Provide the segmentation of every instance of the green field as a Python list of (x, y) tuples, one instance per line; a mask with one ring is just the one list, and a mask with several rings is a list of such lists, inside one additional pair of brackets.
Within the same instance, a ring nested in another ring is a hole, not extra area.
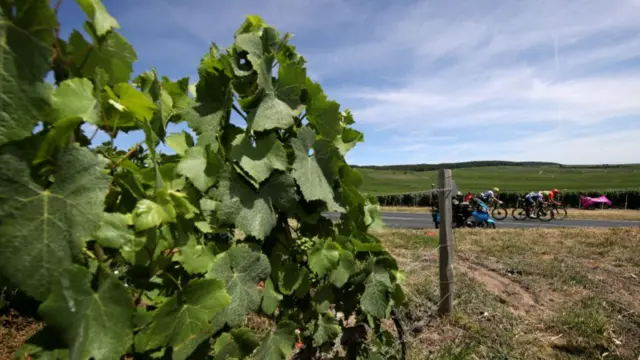
[[(524, 166), (499, 166), (452, 169), (453, 177), (460, 190), (476, 192), (499, 186), (501, 192), (513, 192), (530, 191), (557, 188), (562, 190), (585, 191), (598, 191), (610, 189), (636, 189), (640, 187), (640, 165), (630, 165), (621, 167), (601, 168), (542, 166), (538, 167)], [(364, 179), (362, 187), (363, 192), (377, 195), (386, 194), (394, 194), (423, 191), (431, 189), (431, 184), (437, 184), (437, 171), (427, 171), (423, 172), (396, 170), (378, 170), (363, 168), (358, 168)]]

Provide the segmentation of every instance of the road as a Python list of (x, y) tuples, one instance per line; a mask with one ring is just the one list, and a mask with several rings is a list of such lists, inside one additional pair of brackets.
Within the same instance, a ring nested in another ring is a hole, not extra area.
[[(610, 220), (589, 220), (575, 219), (553, 220), (549, 222), (544, 222), (537, 220), (528, 219), (523, 221), (516, 221), (510, 216), (501, 221), (496, 221), (497, 228), (533, 228), (537, 227), (546, 228), (579, 227), (640, 227), (640, 221)], [(430, 214), (424, 213), (410, 213), (388, 212), (381, 212), (384, 223), (389, 227), (413, 229), (435, 228)], [(328, 213), (324, 215), (331, 219), (338, 219), (339, 213)]]

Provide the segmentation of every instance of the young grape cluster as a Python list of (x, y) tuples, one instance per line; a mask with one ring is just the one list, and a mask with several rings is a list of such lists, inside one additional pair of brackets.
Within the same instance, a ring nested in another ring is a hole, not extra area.
[(315, 245), (314, 241), (310, 239), (305, 237), (300, 237), (302, 238), (297, 238), (294, 244), (294, 250), (299, 254), (305, 254)]

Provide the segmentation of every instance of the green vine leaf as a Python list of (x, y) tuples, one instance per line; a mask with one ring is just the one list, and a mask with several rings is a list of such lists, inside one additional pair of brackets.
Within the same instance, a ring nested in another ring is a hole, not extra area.
[(264, 187), (257, 192), (232, 170), (226, 169), (212, 197), (221, 202), (218, 208), (218, 216), (222, 222), (234, 224), (246, 234), (261, 239), (266, 238), (275, 226), (277, 219), (275, 205), (291, 206), (291, 198), (295, 198), (295, 184), (283, 177), (274, 177), (267, 182)]
[(318, 163), (315, 155), (310, 153), (316, 140), (315, 132), (311, 129), (306, 127), (300, 130), (299, 137), (291, 140), (291, 144), (295, 153), (295, 158), (292, 175), (299, 186), (304, 197), (307, 201), (320, 200), (324, 201), (327, 205), (329, 211), (345, 211), (342, 207), (335, 202), (333, 190)]
[(134, 118), (146, 122), (150, 121), (154, 114), (154, 112), (157, 108), (153, 101), (143, 93), (126, 83), (119, 83), (114, 86), (113, 91), (115, 92), (107, 91), (113, 101), (117, 101), (122, 106), (133, 115)]
[(104, 213), (99, 227), (94, 234), (94, 238), (101, 246), (117, 249), (119, 249), (134, 242), (135, 237), (129, 227), (133, 222), (131, 214), (111, 213)]
[(313, 346), (319, 346), (325, 343), (333, 340), (342, 334), (342, 329), (338, 322), (336, 318), (329, 314), (323, 314), (320, 318), (317, 324), (317, 328), (313, 336)]
[(310, 269), (321, 277), (322, 277), (329, 273), (337, 267), (340, 256), (340, 248), (336, 243), (329, 241), (319, 240), (309, 253), (309, 257), (308, 261)]
[(380, 319), (385, 318), (389, 302), (389, 292), (393, 290), (394, 287), (391, 283), (388, 270), (377, 265), (374, 270), (367, 278), (365, 282), (365, 290), (361, 298), (361, 305), (364, 312)]
[(50, 70), (50, 61), (52, 54), (53, 30), (57, 25), (57, 21), (47, 0), (26, 0), (7, 3), (2, 4), (0, 28), (0, 87), (2, 91), (0, 98), (0, 145), (29, 136), (38, 119), (43, 119), (48, 106), (50, 93), (43, 79)]
[[(222, 281), (211, 279), (196, 279), (188, 283), (182, 290), (162, 304), (154, 314), (153, 321), (142, 329), (135, 337), (135, 346), (138, 351), (147, 351), (162, 346), (180, 347), (186, 344), (194, 337), (204, 334), (200, 341), (212, 334), (211, 320), (231, 304), (231, 298), (225, 289)], [(194, 349), (198, 344), (190, 344)]]
[(266, 335), (261, 341), (261, 343), (254, 355), (256, 359), (263, 360), (281, 360), (288, 359), (292, 352), (295, 339), (295, 335), (296, 325), (293, 323), (288, 321), (280, 322), (276, 330)]
[(141, 231), (160, 226), (162, 224), (170, 222), (174, 220), (175, 214), (172, 214), (170, 210), (166, 207), (147, 199), (141, 199), (136, 205), (136, 207), (133, 213), (133, 222), (137, 231)]
[(225, 124), (229, 120), (230, 116), (232, 102), (231, 83), (231, 79), (224, 70), (224, 66), (220, 60), (209, 54), (202, 59), (198, 70), (199, 80), (196, 86), (196, 103), (182, 112), (190, 127), (194, 130), (197, 135), (197, 145), (204, 147), (211, 146), (215, 152), (218, 147), (219, 135)]
[(265, 280), (269, 275), (271, 271), (270, 263), (265, 255), (260, 252), (253, 250), (246, 244), (239, 244), (222, 253), (217, 255), (206, 275), (207, 278), (215, 278), (224, 281), (228, 293), (234, 300), (220, 315), (221, 321), (225, 322), (232, 327), (236, 327), (241, 326), (244, 322), (248, 313), (252, 311), (256, 311), (260, 306), (263, 294), (263, 290), (258, 285), (259, 282)]
[(274, 283), (270, 277), (265, 283), (264, 288), (264, 294), (262, 304), (262, 309), (264, 313), (268, 315), (272, 315), (278, 306), (280, 302), (283, 298), (283, 295), (278, 293), (275, 288)]
[(354, 255), (350, 251), (343, 250), (340, 255), (338, 267), (331, 272), (329, 279), (336, 287), (340, 288), (345, 285), (348, 281), (349, 277), (356, 272), (356, 263)]
[(279, 170), (286, 171), (288, 167), (287, 155), (283, 145), (278, 139), (275, 133), (270, 133), (267, 137), (255, 141), (255, 147), (252, 145), (250, 135), (246, 133), (243, 133), (238, 135), (233, 142), (230, 155), (232, 159), (238, 161), (240, 165), (250, 176), (256, 186), (269, 177), (273, 170)]
[(103, 36), (112, 29), (120, 27), (116, 19), (109, 14), (100, 0), (76, 0), (77, 2), (96, 28), (96, 32), (99, 36)]
[(208, 243), (205, 245), (200, 244), (194, 237), (190, 237), (186, 245), (180, 248), (180, 252), (173, 259), (182, 263), (186, 271), (192, 274), (203, 273), (207, 272), (211, 264), (215, 258), (215, 251), (213, 243)]
[(80, 71), (82, 75), (88, 78), (95, 78), (97, 73), (101, 68), (108, 76), (108, 84), (127, 83), (133, 71), (133, 62), (137, 60), (137, 56), (132, 46), (119, 34), (113, 31), (109, 32), (103, 37), (99, 39), (99, 43), (91, 45), (86, 41), (80, 32), (75, 30), (70, 34), (69, 42), (74, 62), (80, 66)]
[(186, 151), (191, 147), (195, 146), (194, 145), (191, 135), (184, 131), (172, 134), (166, 137), (165, 141), (169, 147), (181, 156), (184, 156)]
[(97, 100), (93, 95), (93, 85), (88, 79), (78, 78), (62, 81), (59, 86), (52, 94), (51, 102), (54, 114), (53, 122), (61, 121), (71, 118), (79, 118), (94, 125), (99, 123), (99, 108)]
[(297, 112), (284, 102), (276, 97), (276, 95), (268, 92), (262, 99), (257, 108), (248, 115), (247, 122), (252, 131), (265, 131), (279, 128), (284, 129), (294, 125), (294, 118), (297, 114)]
[(0, 256), (0, 272), (15, 284), (35, 298), (44, 300), (48, 294), (52, 285), (65, 268), (70, 266), (73, 258), (80, 256), (83, 244), (99, 225), (102, 215), (104, 196), (107, 192), (109, 177), (102, 172), (101, 163), (89, 149), (73, 146), (66, 149), (58, 158), (56, 164), (55, 183), (46, 190), (31, 180), (27, 164), (12, 151), (4, 151), (0, 156), (0, 246), (3, 250)]
[(60, 330), (71, 350), (69, 355), (71, 359), (84, 359), (93, 358), (97, 360), (118, 359), (125, 353), (133, 341), (133, 326), (132, 321), (133, 309), (132, 300), (127, 290), (121, 282), (111, 275), (101, 271), (96, 275), (99, 279), (99, 284), (96, 290), (92, 290), (92, 274), (85, 268), (75, 265), (63, 272), (59, 281), (60, 286), (56, 288), (40, 307), (38, 311), (45, 321)]
[[(201, 147), (192, 147), (187, 149), (183, 157), (180, 161), (176, 169), (179, 174), (183, 175), (189, 179), (197, 189), (204, 192), (213, 185), (217, 174), (222, 168), (222, 164), (219, 162), (215, 163), (217, 159), (214, 155), (209, 157), (206, 149)], [(208, 161), (210, 157), (213, 161)]]
[[(279, 98), (278, 93), (274, 87), (272, 81), (272, 73), (273, 63), (275, 59), (268, 46), (265, 52), (264, 39), (268, 36), (269, 32), (264, 30), (262, 37), (256, 33), (245, 33), (237, 36), (235, 44), (238, 49), (248, 52), (248, 58), (257, 74), (257, 85), (266, 92), (261, 98), (257, 107), (249, 113), (247, 120), (249, 127), (252, 131), (265, 131), (278, 128), (287, 128), (294, 125), (294, 118), (298, 113), (298, 111)], [(290, 94), (285, 92), (285, 98), (290, 98)]]
[(279, 289), (283, 294), (288, 295), (292, 294), (302, 283), (304, 279), (304, 273), (306, 269), (301, 270), (297, 263), (291, 262), (287, 262), (279, 267), (277, 272), (278, 286)]
[(240, 329), (235, 329), (228, 333), (224, 333), (219, 336), (214, 346), (215, 356), (214, 360), (239, 359), (244, 358), (250, 355), (260, 344), (260, 340), (251, 329), (245, 328), (238, 328)]

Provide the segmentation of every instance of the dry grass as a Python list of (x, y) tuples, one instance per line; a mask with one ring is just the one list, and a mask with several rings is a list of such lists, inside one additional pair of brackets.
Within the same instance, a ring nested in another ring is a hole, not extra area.
[(12, 311), (8, 311), (0, 314), (0, 359), (12, 359), (15, 353), (28, 339), (42, 328), (42, 323), (32, 319), (23, 317)]
[(468, 229), (456, 231), (454, 270), (455, 276), (455, 312), (450, 318), (439, 318), (435, 313), (438, 298), (437, 239), (425, 231), (385, 230), (378, 234), (406, 272), (407, 276), (405, 287), (410, 302), (405, 321), (410, 333), (410, 359), (595, 359), (600, 358), (637, 360), (640, 355), (640, 229), (625, 228), (621, 229), (503, 229), (495, 231)]
[[(594, 210), (568, 209), (568, 217), (566, 218), (573, 219), (604, 220), (617, 220), (640, 221), (640, 210), (626, 210), (616, 209)], [(430, 213), (430, 207), (385, 207), (381, 207), (381, 211), (386, 212), (426, 213)]]

